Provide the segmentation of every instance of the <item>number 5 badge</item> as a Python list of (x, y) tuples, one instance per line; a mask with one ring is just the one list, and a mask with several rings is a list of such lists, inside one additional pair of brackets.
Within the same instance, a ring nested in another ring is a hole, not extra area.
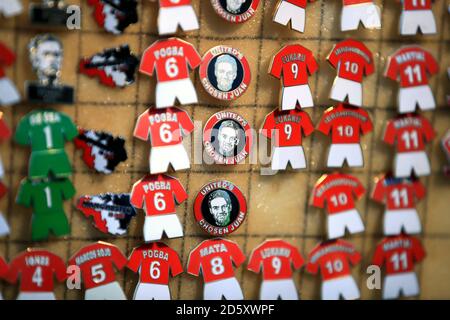
[(177, 100), (183, 105), (196, 103), (198, 102), (196, 90), (189, 76), (189, 68), (193, 70), (199, 66), (201, 61), (201, 57), (192, 44), (177, 38), (168, 38), (170, 39), (158, 40), (145, 50), (142, 57), (139, 71), (151, 77), (156, 72), (157, 77), (156, 94), (156, 108), (164, 108), (173, 106)]

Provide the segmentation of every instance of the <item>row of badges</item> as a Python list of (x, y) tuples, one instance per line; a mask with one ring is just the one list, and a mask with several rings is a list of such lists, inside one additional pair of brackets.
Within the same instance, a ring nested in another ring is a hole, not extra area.
[[(177, 100), (181, 105), (198, 103), (197, 94), (188, 71), (199, 67), (200, 82), (210, 95), (220, 100), (234, 100), (243, 95), (250, 85), (251, 75), (249, 63), (242, 52), (232, 47), (222, 45), (209, 49), (202, 58), (191, 44), (176, 37), (157, 41), (145, 50), (142, 56), (139, 68), (140, 72), (157, 78), (155, 104), (157, 108), (173, 107)], [(415, 112), (417, 104), (421, 110), (434, 110), (436, 103), (429, 82), (429, 77), (438, 73), (439, 65), (431, 53), (417, 45), (401, 47), (391, 55), (386, 66), (385, 77), (399, 82), (398, 109), (400, 113)], [(26, 83), (26, 90), (29, 101), (39, 103), (59, 103), (70, 104), (74, 102), (74, 89), (60, 83), (63, 50), (62, 43), (53, 35), (45, 34), (34, 38), (29, 42), (30, 60), (39, 80), (38, 82), (30, 81)], [(310, 50), (298, 44), (283, 46), (273, 57), (268, 73), (281, 81), (281, 91), (280, 104), (281, 110), (291, 110), (297, 107), (305, 108), (315, 106), (308, 82), (309, 76), (317, 72), (318, 64)], [(346, 39), (335, 45), (326, 59), (337, 72), (330, 93), (330, 99), (361, 107), (363, 103), (363, 78), (374, 73), (374, 63), (372, 53), (363, 43), (352, 39)], [(133, 83), (139, 60), (126, 44), (117, 48), (107, 49), (102, 52), (81, 60), (79, 64), (79, 72), (99, 79), (100, 83), (112, 87), (124, 87)], [(9, 105), (19, 102), (20, 98), (16, 88), (1, 70), (0, 87), (4, 93), (0, 99), (1, 105)], [(0, 44), (1, 68), (11, 65), (15, 59), (14, 53), (5, 46)]]
[[(121, 270), (126, 267), (139, 275), (139, 280), (134, 291), (133, 300), (170, 300), (169, 276), (175, 277), (184, 272), (178, 253), (162, 242), (155, 242), (134, 248), (129, 257), (125, 257), (118, 247), (104, 242), (98, 242), (83, 247), (70, 258), (68, 265), (58, 256), (46, 250), (30, 248), (16, 256), (8, 266), (0, 256), (0, 277), (12, 283), (20, 281), (19, 300), (55, 300), (53, 277), (59, 282), (67, 281), (70, 287), (76, 288), (75, 279), (82, 279), (85, 287), (85, 300), (127, 300), (124, 292), (116, 278), (116, 270)], [(262, 281), (259, 294), (260, 300), (298, 300), (299, 296), (293, 276), (293, 272), (306, 265), (306, 270), (312, 274), (322, 273), (321, 295), (323, 300), (349, 299), (359, 299), (360, 292), (351, 272), (351, 267), (360, 263), (362, 257), (352, 244), (343, 240), (336, 240), (319, 243), (310, 253), (307, 262), (296, 247), (285, 241), (271, 238), (253, 249), (247, 263), (247, 270), (262, 274)], [(230, 240), (217, 238), (204, 241), (190, 252), (186, 272), (196, 277), (202, 274), (204, 283), (203, 296), (204, 300), (243, 300), (244, 296), (240, 285), (235, 276), (235, 269), (239, 268), (247, 259), (238, 245)], [(386, 268), (382, 295), (384, 299), (393, 299), (402, 296), (414, 296), (419, 294), (419, 287), (414, 265), (422, 261), (426, 254), (419, 239), (406, 235), (386, 237), (377, 245), (372, 260), (372, 265)]]
[[(134, 0), (88, 0), (88, 4), (93, 8), (93, 16), (100, 27), (113, 34), (122, 34), (127, 27), (138, 22), (138, 2)], [(190, 0), (159, 0), (159, 8), (157, 27), (160, 35), (168, 35), (176, 33), (179, 27), (186, 32), (199, 29), (199, 22)], [(401, 35), (414, 35), (420, 31), (424, 34), (435, 34), (437, 30), (431, 0), (402, 0), (402, 9), (399, 26)], [(341, 31), (357, 30), (360, 24), (369, 29), (381, 29), (381, 9), (371, 0), (343, 0), (340, 27)], [(30, 16), (31, 22), (38, 25), (55, 26), (66, 26), (71, 10), (65, 5), (63, 0), (42, 0), (43, 4), (30, 4)], [(256, 13), (260, 0), (210, 0), (213, 9), (220, 17), (232, 23), (243, 23), (251, 19)], [(304, 32), (308, 0), (279, 0), (274, 12), (273, 21), (285, 26), (289, 25), (295, 31)], [(20, 0), (4, 0), (0, 10), (6, 17), (17, 15), (22, 12), (22, 6)]]

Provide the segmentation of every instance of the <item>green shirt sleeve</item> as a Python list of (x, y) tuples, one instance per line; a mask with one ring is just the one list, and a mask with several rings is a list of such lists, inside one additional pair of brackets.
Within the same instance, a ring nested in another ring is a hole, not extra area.
[(29, 179), (25, 178), (21, 182), (17, 196), (16, 201), (16, 203), (20, 204), (24, 206), (29, 207), (31, 206), (32, 198), (32, 190), (31, 183), (27, 180)]
[(64, 115), (63, 118), (63, 129), (65, 137), (68, 140), (66, 141), (71, 141), (76, 137), (77, 137), (79, 133), (77, 127), (70, 117), (66, 115)]
[(29, 133), (30, 128), (29, 123), (29, 117), (27, 116), (23, 118), (22, 118), (19, 123), (16, 130), (14, 137), (15, 142), (22, 145), (26, 145), (30, 144)]
[(64, 179), (64, 180), (61, 185), (61, 186), (63, 197), (64, 200), (72, 198), (75, 194), (76, 192), (75, 188), (69, 179)]

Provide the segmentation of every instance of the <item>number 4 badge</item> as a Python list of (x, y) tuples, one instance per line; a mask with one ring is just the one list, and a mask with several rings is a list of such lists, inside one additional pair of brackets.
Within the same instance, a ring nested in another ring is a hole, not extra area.
[(269, 73), (276, 78), (281, 79), (282, 84), (281, 99), (281, 110), (291, 110), (296, 108), (297, 104), (302, 108), (312, 107), (314, 106), (313, 99), (308, 82), (308, 76), (314, 74), (318, 69), (318, 65), (311, 51), (300, 45), (293, 44), (285, 46), (279, 51), (276, 54), (273, 58), (269, 69)]
[(140, 67), (140, 72), (152, 77), (155, 72), (157, 76), (156, 95), (156, 108), (164, 108), (173, 106), (176, 100), (183, 105), (196, 103), (198, 102), (196, 90), (189, 76), (189, 68), (194, 69), (200, 65), (201, 61), (201, 57), (192, 44), (177, 38), (167, 38), (169, 39), (158, 40), (145, 50), (142, 57)]
[(415, 112), (417, 104), (421, 110), (430, 110), (435, 108), (436, 104), (432, 91), (428, 83), (428, 79), (429, 75), (436, 75), (439, 71), (439, 65), (431, 53), (416, 45), (412, 45), (402, 47), (396, 51), (390, 56), (386, 67), (385, 76), (388, 78), (399, 82), (400, 88), (398, 95), (398, 107), (399, 113)]
[(147, 242), (156, 241), (162, 239), (164, 232), (168, 238), (175, 238), (183, 236), (183, 231), (181, 223), (176, 213), (176, 205), (184, 202), (188, 196), (184, 188), (178, 179), (163, 174), (157, 175), (147, 175), (135, 183), (132, 188), (130, 202), (136, 208), (144, 210), (146, 216), (143, 229), (144, 239)]

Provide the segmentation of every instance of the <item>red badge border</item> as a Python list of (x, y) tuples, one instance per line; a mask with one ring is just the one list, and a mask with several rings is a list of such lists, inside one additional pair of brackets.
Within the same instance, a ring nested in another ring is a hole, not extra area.
[(243, 13), (237, 15), (230, 13), (224, 8), (221, 5), (219, 0), (210, 0), (212, 6), (214, 10), (220, 17), (229, 22), (237, 24), (243, 23), (249, 21), (256, 13), (260, 0), (252, 0), (252, 2), (248, 10)]
[[(203, 57), (199, 69), (199, 74), (202, 85), (207, 93), (213, 97), (220, 100), (230, 101), (235, 100), (240, 97), (248, 90), (251, 80), (251, 73), (250, 66), (245, 56), (241, 51), (230, 46), (224, 45), (218, 45), (208, 50)], [(214, 87), (211, 83), (208, 78), (208, 68), (211, 61), (217, 56), (222, 54), (227, 54), (231, 55), (240, 61), (243, 69), (243, 77), (242, 81), (237, 88), (229, 92), (224, 92)], [(242, 90), (238, 95), (234, 94), (238, 91), (236, 90)], [(240, 88), (243, 84), (246, 85), (244, 89)], [(213, 94), (215, 92), (218, 94)]]
[[(246, 200), (241, 190), (233, 183), (227, 180), (216, 180), (208, 183), (202, 186), (197, 195), (194, 201), (193, 212), (194, 210), (194, 216), (198, 224), (203, 231), (214, 236), (224, 236), (232, 233), (236, 231), (242, 224), (245, 220), (247, 213), (247, 205)], [(202, 206), (203, 201), (206, 195), (213, 191), (220, 189), (224, 189), (229, 191), (233, 193), (236, 197), (239, 203), (239, 215), (243, 215), (242, 219), (235, 227), (236, 220), (230, 223), (230, 225), (226, 227), (218, 227), (210, 225), (203, 217)], [(213, 231), (208, 231), (209, 226)]]
[[(243, 161), (249, 156), (251, 147), (253, 143), (253, 138), (252, 129), (248, 121), (243, 117), (239, 114), (233, 111), (227, 110), (217, 112), (210, 117), (206, 123), (203, 130), (203, 146), (208, 156), (215, 160), (216, 164), (230, 165), (234, 165)], [(220, 121), (225, 119), (234, 120), (240, 124), (243, 128), (245, 132), (245, 136), (246, 140), (245, 146), (239, 154), (235, 156), (227, 157), (220, 155), (224, 160), (224, 161), (219, 160), (214, 156), (219, 155), (215, 150), (211, 143), (211, 136), (214, 126)], [(229, 113), (234, 114), (236, 118), (230, 117), (223, 117), (218, 119), (217, 115), (221, 113)], [(210, 145), (211, 149), (211, 152), (207, 151)], [(242, 156), (245, 151), (246, 155)], [(241, 121), (237, 120), (241, 118)]]

